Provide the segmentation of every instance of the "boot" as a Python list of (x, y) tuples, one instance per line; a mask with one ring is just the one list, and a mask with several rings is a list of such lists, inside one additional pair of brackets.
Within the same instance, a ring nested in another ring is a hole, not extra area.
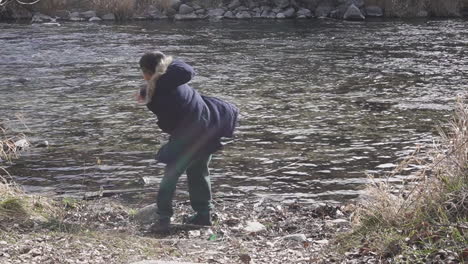
[(156, 222), (152, 224), (151, 228), (150, 228), (152, 233), (159, 234), (168, 234), (170, 231), (170, 218), (159, 218)]
[(203, 226), (212, 226), (211, 215), (210, 213), (206, 214), (200, 214), (198, 213), (190, 217), (186, 220), (186, 224), (196, 225)]

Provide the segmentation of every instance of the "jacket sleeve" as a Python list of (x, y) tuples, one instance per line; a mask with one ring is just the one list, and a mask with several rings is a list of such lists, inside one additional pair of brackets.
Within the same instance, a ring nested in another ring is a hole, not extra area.
[(195, 75), (195, 71), (191, 66), (180, 60), (174, 60), (168, 67), (165, 73), (158, 79), (157, 84), (158, 89), (164, 89), (162, 90), (174, 88), (181, 85), (189, 82)]

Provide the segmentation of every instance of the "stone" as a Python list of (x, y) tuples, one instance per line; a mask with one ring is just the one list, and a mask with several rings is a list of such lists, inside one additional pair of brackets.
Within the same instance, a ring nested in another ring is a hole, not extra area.
[(70, 17), (70, 12), (66, 10), (59, 10), (55, 12), (55, 14), (58, 20), (59, 19), (64, 20), (68, 20)]
[(249, 19), (253, 17), (251, 15), (250, 12), (246, 11), (242, 11), (236, 14), (236, 16), (237, 19)]
[(239, 7), (240, 5), (241, 7), (241, 2), (238, 0), (233, 0), (228, 6), (229, 9), (232, 10), (233, 10)]
[(29, 144), (28, 140), (25, 139), (21, 139), (17, 141), (14, 144), (16, 149), (20, 150), (24, 150), (30, 147), (30, 142)]
[(383, 17), (384, 13), (382, 8), (378, 6), (367, 6), (365, 9), (366, 16), (371, 17)]
[(197, 9), (196, 11), (195, 9), (195, 14), (200, 15), (204, 15), (206, 12), (206, 10), (204, 9)]
[(262, 12), (265, 11), (271, 11), (272, 8), (269, 6), (261, 6), (260, 9)]
[(420, 10), (415, 16), (420, 18), (424, 18), (429, 16), (429, 15), (428, 11), (424, 10)]
[(296, 14), (298, 17), (298, 19), (301, 15), (304, 18), (310, 18), (312, 17), (312, 13), (309, 9), (303, 8), (302, 8), (298, 10)]
[(80, 17), (80, 13), (78, 12), (71, 12), (69, 15), (70, 20), (72, 18), (79, 18)]
[(214, 17), (223, 16), (225, 14), (225, 10), (221, 8), (217, 8), (213, 9), (209, 9), (207, 13), (208, 16), (210, 17)]
[(75, 22), (84, 21), (84, 18), (78, 17), (70, 17), (70, 19), (68, 20)]
[(293, 7), (289, 7), (291, 8), (288, 8), (282, 12), (285, 16), (287, 18), (291, 18), (295, 16), (295, 12), (296, 12), (294, 8)]
[(227, 11), (224, 15), (225, 18), (232, 19), (236, 18), (236, 17), (232, 11)]
[(320, 4), (315, 10), (315, 16), (321, 18), (328, 17), (331, 12), (334, 8), (334, 7), (329, 4), (325, 2), (325, 3)]
[(192, 13), (188, 14), (176, 14), (174, 17), (175, 20), (192, 20), (199, 19), (199, 18), (195, 13)]
[(170, 0), (170, 2), (169, 6), (174, 9), (177, 10), (178, 10), (181, 5), (182, 5), (182, 1), (180, 0)]
[(276, 16), (277, 19), (285, 19), (286, 17), (284, 13), (278, 13)]
[(95, 17), (97, 16), (95, 11), (89, 10), (91, 11), (87, 11), (79, 13), (80, 17), (82, 17), (86, 19), (91, 19), (89, 18)]
[(179, 14), (184, 15), (192, 13), (195, 10), (192, 7), (186, 4), (182, 4), (181, 6), (180, 4), (179, 10)]
[(348, 9), (349, 7), (349, 5), (343, 4), (341, 4), (334, 10), (330, 12), (329, 17), (337, 19), (343, 19), (344, 15)]
[(304, 7), (311, 10), (315, 10), (317, 7), (319, 3), (319, 1), (317, 0), (304, 0), (300, 1), (302, 2), (302, 7)]
[(103, 21), (104, 20), (111, 21), (116, 19), (115, 15), (113, 13), (109, 13), (102, 16)]
[(169, 261), (151, 260), (142, 260), (144, 261), (134, 262), (129, 264), (196, 264), (198, 263), (189, 262), (185, 262)]
[(93, 17), (88, 20), (91, 22), (95, 22), (102, 21), (102, 19), (98, 17)]
[(149, 16), (153, 19), (166, 19), (167, 17), (161, 10), (157, 9), (153, 10), (149, 13)]
[(266, 227), (262, 224), (257, 221), (249, 221), (248, 223), (247, 221), (245, 228), (244, 226), (244, 231), (248, 233), (257, 233), (261, 232), (266, 231)]
[(173, 8), (167, 8), (164, 12), (165, 15), (169, 17), (173, 17), (176, 13), (177, 15), (177, 10)]
[(283, 237), (283, 240), (292, 240), (300, 242), (304, 242), (308, 240), (307, 239), (306, 235), (302, 234), (289, 234), (291, 235), (287, 235)]
[(331, 226), (336, 226), (340, 227), (349, 226), (350, 222), (348, 220), (344, 219), (335, 219), (330, 221), (329, 220), (329, 224), (333, 225)]
[(137, 212), (133, 218), (134, 221), (140, 224), (147, 225), (145, 224), (150, 224), (155, 222), (158, 216), (156, 212), (157, 208), (157, 204), (151, 204), (149, 205), (144, 207)]
[(360, 21), (365, 20), (365, 16), (364, 16), (359, 8), (353, 4), (349, 6), (343, 17), (346, 20)]
[(198, 4), (194, 3), (191, 4), (191, 5), (194, 10), (204, 9), (203, 8), (203, 7)]
[(277, 7), (281, 9), (288, 7), (290, 5), (290, 1), (288, 0), (273, 0), (273, 1), (276, 6)]
[(52, 21), (52, 18), (49, 16), (39, 13), (35, 13), (31, 19), (31, 22), (34, 23), (41, 23), (45, 21)]

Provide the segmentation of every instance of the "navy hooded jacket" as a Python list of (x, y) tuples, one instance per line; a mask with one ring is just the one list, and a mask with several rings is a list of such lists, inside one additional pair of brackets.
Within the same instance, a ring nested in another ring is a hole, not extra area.
[(160, 149), (156, 158), (159, 161), (168, 164), (174, 162), (182, 158), (192, 159), (199, 155), (204, 155), (213, 153), (221, 148), (220, 137), (233, 137), (233, 133), (236, 125), (238, 114), (238, 110), (234, 105), (213, 97), (203, 96), (187, 84), (193, 78), (195, 73), (192, 67), (180, 60), (175, 60), (168, 67), (166, 71), (156, 82), (156, 88), (153, 96), (147, 107), (157, 116), (158, 120), (157, 124), (162, 130), (170, 135), (170, 141)]

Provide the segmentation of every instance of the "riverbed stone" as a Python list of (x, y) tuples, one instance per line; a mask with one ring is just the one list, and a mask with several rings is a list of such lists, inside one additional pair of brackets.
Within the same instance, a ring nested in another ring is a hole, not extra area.
[(177, 10), (178, 10), (180, 6), (181, 6), (183, 2), (180, 0), (170, 0), (170, 4), (169, 6), (174, 9)]
[(285, 15), (286, 18), (291, 18), (295, 16), (295, 12), (296, 12), (294, 8), (292, 7), (291, 7), (281, 12)]
[(337, 19), (343, 19), (344, 15), (348, 9), (349, 7), (350, 6), (346, 4), (342, 4), (337, 7), (337, 8), (330, 12), (329, 17)]
[(89, 19), (93, 17), (96, 17), (97, 16), (95, 11), (91, 10), (87, 11), (79, 13), (79, 16), (85, 18), (85, 19)]
[(135, 215), (133, 219), (137, 223), (145, 225), (150, 224), (155, 222), (158, 216), (156, 212), (157, 210), (157, 205), (155, 204), (151, 204), (149, 205), (144, 207), (139, 210)]
[(285, 19), (286, 18), (285, 14), (280, 12), (281, 13), (276, 14), (276, 19)]
[(245, 228), (244, 226), (244, 231), (248, 233), (257, 233), (261, 232), (266, 231), (266, 227), (262, 224), (257, 221), (249, 221), (248, 223), (247, 221)]
[(104, 15), (101, 17), (102, 19), (108, 21), (112, 21), (116, 19), (115, 15), (112, 13), (108, 13)]
[(203, 9), (199, 9), (195, 10), (195, 12), (194, 13), (198, 15), (204, 15), (207, 11), (206, 10), (202, 8)]
[(207, 13), (208, 16), (210, 17), (214, 17), (223, 16), (225, 14), (225, 10), (221, 8), (217, 8), (213, 9), (209, 9)]
[(275, 5), (277, 5), (275, 6), (281, 9), (283, 9), (289, 6), (290, 5), (290, 1), (288, 0), (273, 0)]
[(96, 16), (92, 17), (87, 21), (92, 22), (97, 22), (102, 21), (102, 19)]
[(176, 14), (174, 17), (175, 20), (192, 20), (199, 19), (199, 18), (195, 13), (192, 13), (188, 14)]
[(192, 7), (186, 4), (182, 4), (181, 6), (180, 4), (179, 10), (179, 14), (184, 15), (192, 13), (195, 10)]
[(383, 14), (383, 9), (381, 7), (377, 6), (373, 5), (375, 6), (369, 6), (365, 7), (365, 10), (366, 16), (371, 17), (383, 17), (384, 13)]
[(251, 16), (250, 12), (246, 11), (242, 11), (236, 14), (236, 16), (237, 19), (248, 19), (252, 18), (252, 14)]
[(233, 0), (228, 6), (229, 9), (232, 10), (233, 10), (239, 7), (240, 5), (241, 7), (241, 2), (238, 0)]
[(173, 8), (167, 8), (166, 10), (165, 8), (164, 14), (169, 17), (173, 17), (177, 14), (177, 10)]
[(334, 8), (334, 7), (327, 2), (324, 2), (320, 4), (319, 5), (315, 10), (315, 16), (319, 18), (321, 18), (328, 17), (331, 12)]
[(358, 21), (365, 20), (365, 16), (364, 16), (359, 8), (353, 4), (349, 6), (343, 17), (345, 20), (349, 20)]
[(305, 8), (300, 8), (297, 12), (296, 14), (298, 18), (310, 18), (312, 17), (312, 13), (309, 9)]
[(224, 18), (232, 19), (236, 18), (233, 12), (229, 10), (230, 11), (228, 11), (224, 14)]
[(305, 234), (289, 234), (291, 235), (287, 235), (283, 237), (283, 240), (292, 240), (300, 242), (304, 242), (307, 241), (307, 238)]
[(300, 1), (302, 2), (302, 7), (306, 8), (310, 10), (311, 10), (311, 11), (316, 9), (319, 3), (319, 0), (304, 0)]

